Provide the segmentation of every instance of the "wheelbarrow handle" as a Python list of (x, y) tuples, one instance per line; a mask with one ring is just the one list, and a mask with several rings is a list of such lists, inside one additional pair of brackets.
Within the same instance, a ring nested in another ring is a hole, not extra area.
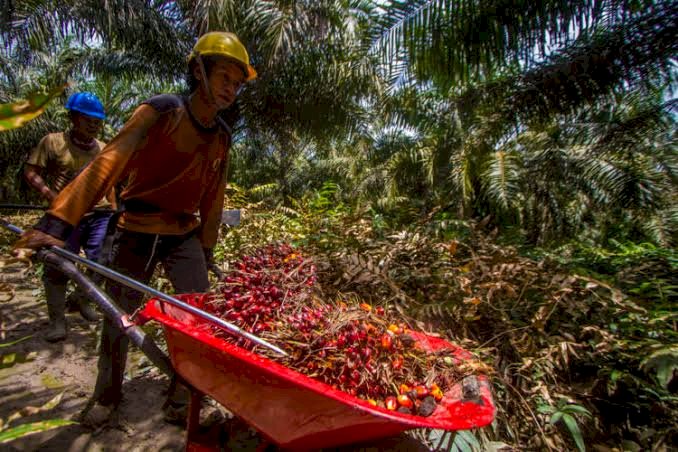
[(93, 300), (99, 305), (106, 315), (149, 359), (154, 365), (171, 378), (175, 376), (175, 372), (167, 355), (161, 351), (153, 340), (147, 336), (143, 329), (131, 321), (128, 316), (106, 293), (79, 270), (74, 263), (49, 250), (44, 249), (37, 252), (38, 259), (56, 266), (78, 286), (85, 294), (89, 298)]
[[(79, 263), (93, 271), (128, 287), (157, 298), (161, 299), (170, 304), (206, 320), (228, 331), (233, 334), (247, 339), (255, 343), (270, 349), (283, 356), (289, 356), (286, 352), (274, 345), (248, 332), (233, 324), (160, 291), (148, 286), (98, 263), (92, 261), (59, 247), (53, 246), (48, 249), (58, 255), (71, 261)], [(2, 219), (2, 225), (8, 229), (19, 234), (23, 233), (22, 229)]]

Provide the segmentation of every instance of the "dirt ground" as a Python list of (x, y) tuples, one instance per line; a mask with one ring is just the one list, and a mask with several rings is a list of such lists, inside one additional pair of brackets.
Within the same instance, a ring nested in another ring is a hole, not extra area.
[[(92, 392), (96, 376), (98, 325), (85, 322), (77, 313), (68, 313), (69, 334), (64, 342), (53, 344), (44, 341), (43, 335), (48, 323), (43, 291), (35, 269), (23, 274), (17, 272), (23, 266), (4, 262), (0, 266), (0, 344), (18, 343), (0, 348), (0, 419), (6, 421), (12, 414), (29, 406), (40, 407), (59, 394), (63, 394), (60, 403), (53, 408), (14, 420), (10, 426), (52, 419), (76, 419), (86, 405)], [(131, 347), (123, 390), (124, 398), (121, 408), (119, 426), (92, 431), (76, 423), (45, 432), (37, 433), (0, 445), (0, 451), (179, 451), (185, 448), (184, 428), (164, 423), (161, 407), (169, 380), (152, 366), (140, 352)], [(218, 450), (254, 451), (262, 442), (258, 435), (243, 424), (227, 420), (211, 426), (222, 432), (229, 431)], [(402, 436), (374, 444), (342, 448), (341, 451), (414, 450), (428, 450), (410, 437)], [(161, 330), (146, 326), (147, 332), (162, 343)]]
[[(18, 283), (5, 284), (0, 297), (1, 344), (26, 338), (17, 344), (0, 349), (0, 355), (13, 357), (14, 364), (3, 362), (0, 366), (0, 418), (5, 420), (13, 413), (28, 406), (40, 407), (58, 394), (63, 393), (61, 401), (55, 408), (13, 421), (13, 425), (51, 419), (75, 419), (85, 406), (92, 391), (96, 376), (98, 325), (85, 322), (77, 313), (68, 313), (69, 333), (65, 342), (53, 344), (46, 342), (42, 336), (47, 325), (46, 305), (39, 281), (34, 275)], [(151, 367), (139, 352), (132, 350), (124, 387), (125, 398), (121, 408), (121, 425), (117, 428), (107, 428), (93, 432), (77, 424), (27, 436), (0, 446), (0, 450), (90, 451), (107, 450), (146, 451), (150, 450), (165, 451), (182, 450), (184, 446), (183, 429), (163, 422), (161, 408), (168, 379)], [(4, 272), (5, 278), (17, 275)]]

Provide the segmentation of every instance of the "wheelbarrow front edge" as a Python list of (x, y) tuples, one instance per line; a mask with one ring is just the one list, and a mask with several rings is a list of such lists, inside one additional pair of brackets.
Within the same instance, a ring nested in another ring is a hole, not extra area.
[[(433, 414), (428, 417), (413, 416), (386, 410), (313, 379), (266, 358), (248, 351), (212, 334), (209, 324), (196, 316), (158, 300), (150, 300), (141, 314), (146, 319), (156, 320), (163, 325), (171, 360), (176, 372), (192, 386), (213, 398), (260, 432), (267, 439), (283, 448), (296, 449), (315, 449), (369, 441), (392, 436), (412, 428), (428, 428), (450, 430), (459, 430), (482, 427), (490, 423), (494, 418), (495, 408), (487, 378), (483, 375), (468, 377), (447, 391)], [(457, 360), (462, 361), (472, 358), (468, 352), (444, 340), (416, 333), (415, 338), (426, 350), (448, 349)], [(210, 295), (185, 295), (178, 297), (201, 308)]]

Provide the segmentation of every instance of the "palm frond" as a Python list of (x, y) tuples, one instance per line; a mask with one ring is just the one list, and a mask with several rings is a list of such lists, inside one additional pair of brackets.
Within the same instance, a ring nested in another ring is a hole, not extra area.
[[(41, 0), (39, 1), (16, 1), (12, 14), (12, 18), (2, 38), (5, 47), (12, 46), (16, 47), (19, 57), (25, 62), (30, 62), (34, 51), (49, 48), (71, 36), (84, 45), (104, 41), (108, 48), (116, 48), (143, 57), (149, 67), (154, 66), (159, 70), (164, 71), (165, 76), (180, 76), (183, 72), (184, 60), (189, 51), (192, 38), (182, 23), (182, 16), (172, 1), (156, 1), (152, 6), (143, 0), (109, 0), (104, 9), (98, 1), (64, 1)], [(144, 35), (148, 39), (138, 39)]]
[(366, 114), (359, 101), (371, 88), (370, 79), (365, 77), (369, 70), (367, 63), (357, 64), (341, 54), (340, 49), (326, 45), (308, 45), (304, 48), (296, 49), (294, 54), (288, 56), (287, 61), (273, 72), (261, 74), (260, 81), (248, 92), (243, 94), (243, 115), (250, 127), (267, 129), (277, 127), (276, 134), (284, 134), (291, 124), (295, 125), (299, 133), (322, 137), (333, 136), (334, 133), (348, 131), (352, 124), (359, 123)]
[(271, 196), (275, 191), (279, 189), (278, 184), (274, 183), (265, 184), (259, 185), (249, 189), (248, 192), (253, 198), (258, 199), (265, 198)]
[(537, 2), (531, 1), (500, 0), (486, 1), (474, 0), (460, 1), (438, 0), (399, 1), (393, 0), (384, 4), (385, 14), (372, 35), (373, 49), (382, 54), (392, 70), (401, 61), (409, 61), (419, 79), (435, 79), (444, 83), (467, 82), (483, 74), (488, 75), (506, 64), (529, 63), (544, 55), (553, 46), (568, 42), (574, 28), (583, 33), (589, 28), (602, 23), (609, 24), (623, 19), (624, 15), (619, 13), (622, 2), (614, 0), (602, 1), (581, 0), (577, 1), (554, 0)]
[(493, 154), (487, 164), (487, 168), (482, 176), (484, 194), (494, 203), (504, 210), (507, 211), (515, 207), (519, 199), (520, 165), (519, 156), (513, 152), (500, 150)]
[[(494, 112), (503, 121), (514, 124), (532, 121), (545, 121), (557, 114), (566, 114), (575, 112), (577, 108), (610, 94), (620, 88), (651, 86), (648, 82), (672, 79), (673, 59), (678, 51), (678, 41), (674, 38), (678, 33), (678, 6), (675, 2), (665, 1), (657, 4), (640, 15), (624, 22), (580, 38), (577, 42), (555, 53), (534, 68), (522, 74), (501, 78), (469, 89), (457, 98), (459, 110), (465, 112), (481, 109)], [(497, 98), (502, 100), (501, 105), (497, 106)]]
[[(678, 111), (678, 100), (674, 99), (664, 102), (646, 102), (647, 98), (641, 98), (627, 114), (614, 116), (605, 124), (605, 129), (598, 134), (591, 151), (597, 155), (605, 155), (618, 154), (622, 149), (626, 154), (639, 153), (644, 153), (648, 155), (657, 155), (657, 146), (669, 148), (672, 146), (661, 146), (668, 143), (657, 143), (656, 140), (662, 135), (662, 131), (674, 131), (676, 124), (675, 115)], [(666, 136), (666, 140), (670, 140), (670, 136)], [(625, 97), (630, 98), (629, 93)]]

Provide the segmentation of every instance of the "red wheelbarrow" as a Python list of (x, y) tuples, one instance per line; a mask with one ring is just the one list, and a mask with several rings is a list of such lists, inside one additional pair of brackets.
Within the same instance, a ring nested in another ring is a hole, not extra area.
[[(386, 438), (414, 428), (453, 430), (471, 429), (488, 425), (494, 418), (495, 408), (487, 379), (482, 375), (467, 377), (448, 390), (432, 415), (427, 417), (404, 414), (373, 406), (366, 401), (340, 391), (262, 356), (251, 352), (214, 335), (208, 321), (155, 298), (148, 302), (141, 314), (143, 321), (155, 320), (163, 325), (172, 364), (178, 375), (201, 393), (207, 394), (254, 428), (267, 440), (283, 449), (308, 450), (339, 446)], [(432, 351), (446, 349), (460, 362), (472, 359), (470, 353), (444, 340), (419, 333), (412, 333), (414, 337), (425, 350)], [(199, 413), (198, 394), (192, 398), (192, 407), (189, 418), (187, 450), (203, 450), (197, 441), (192, 441)], [(176, 297), (198, 308), (202, 308), (211, 295), (185, 295)]]
[[(283, 449), (300, 450), (314, 450), (386, 438), (414, 428), (427, 428), (453, 431), (487, 426), (494, 419), (495, 408), (487, 378), (483, 375), (469, 375), (447, 391), (431, 416), (421, 417), (386, 410), (313, 379), (264, 357), (237, 346), (213, 334), (212, 324), (218, 324), (230, 331), (276, 350), (273, 346), (202, 310), (210, 295), (205, 294), (171, 297), (102, 266), (60, 248), (53, 247), (36, 254), (39, 259), (56, 265), (78, 285), (158, 368), (170, 376), (176, 372), (191, 388), (192, 395), (187, 432), (187, 450), (218, 450), (218, 444), (202, 442), (197, 432), (201, 397), (206, 393), (254, 428), (267, 440)], [(157, 297), (148, 302), (135, 320), (131, 320), (106, 294), (79, 271), (72, 262), (77, 262), (107, 277)], [(470, 353), (444, 340), (412, 331), (412, 336), (424, 349), (433, 352), (444, 348), (460, 363), (471, 359)], [(163, 326), (171, 362), (138, 325), (151, 320), (158, 321)], [(2, 220), (0, 225), (20, 234), (22, 230)]]

